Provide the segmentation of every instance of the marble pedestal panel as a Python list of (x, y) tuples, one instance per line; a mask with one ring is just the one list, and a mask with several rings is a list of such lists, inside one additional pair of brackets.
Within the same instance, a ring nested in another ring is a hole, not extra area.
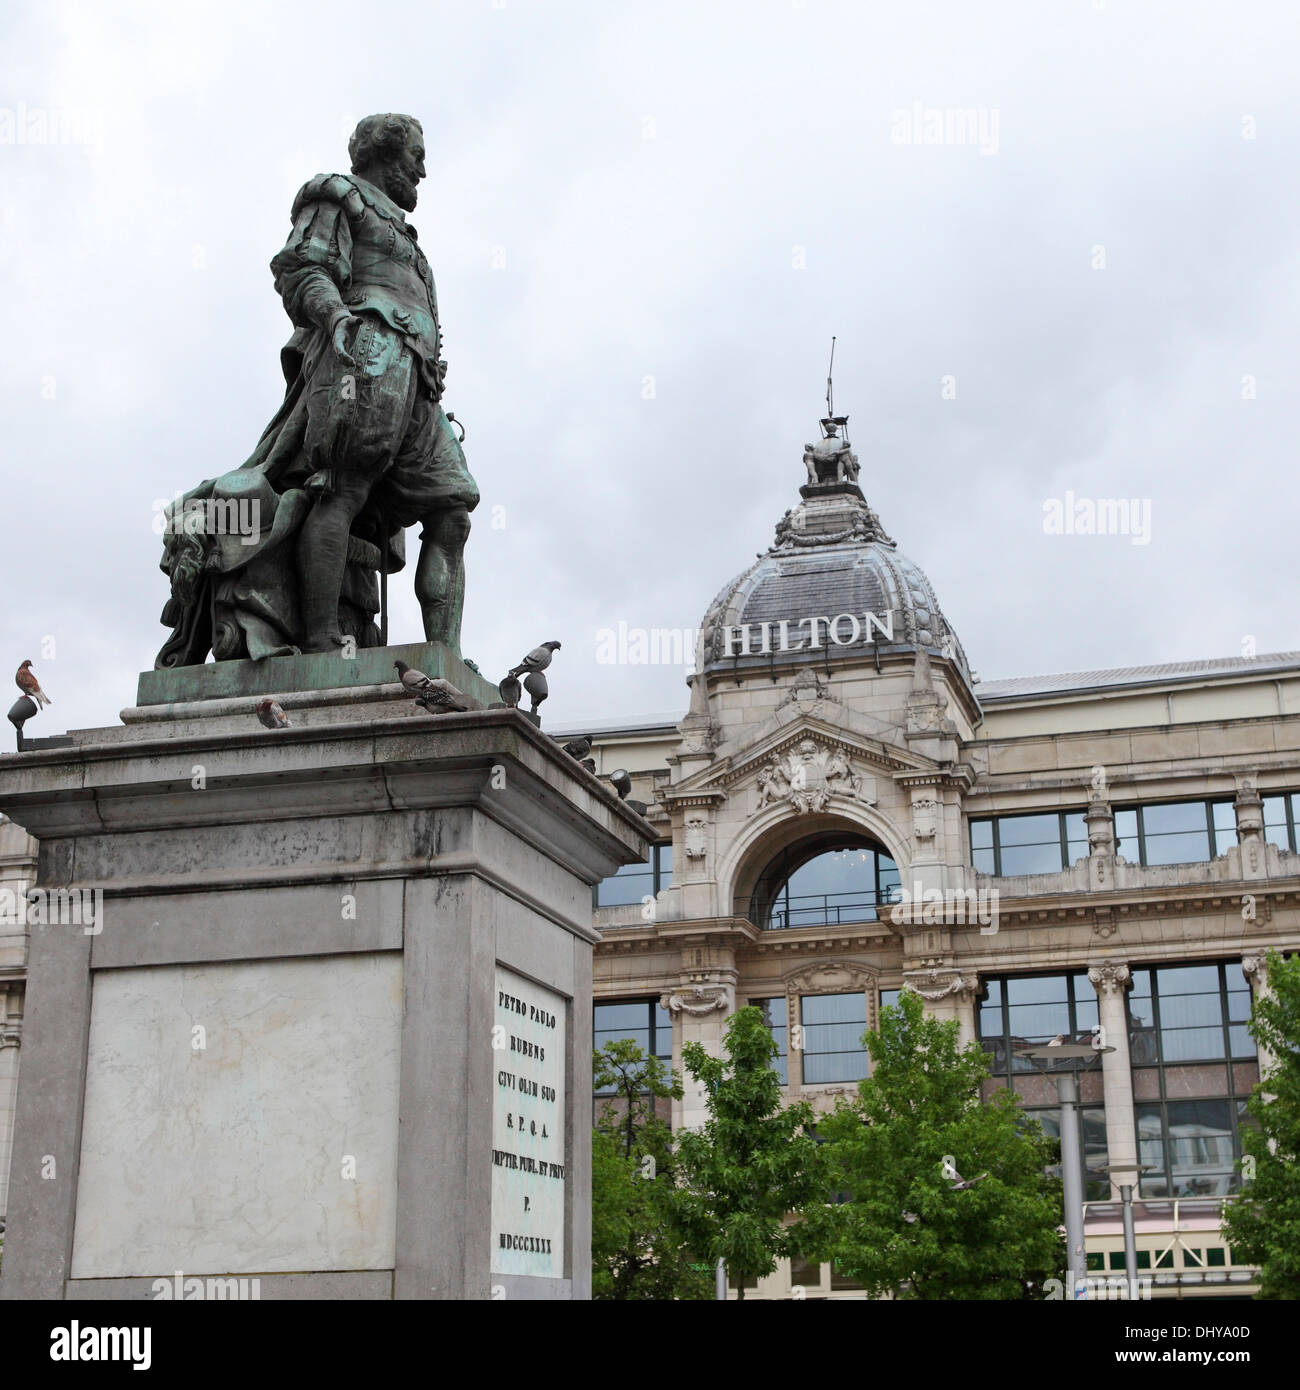
[(41, 841), (37, 887), (103, 894), (94, 923), (33, 923), (1, 1298), (154, 1298), (162, 1280), (258, 1278), (261, 1298), (579, 1298), (589, 1296), (592, 884), (644, 854), (651, 829), (515, 710), (430, 717), (376, 689), (356, 687), (296, 701), (291, 729), (265, 731), (239, 698), (124, 712), (124, 727), (76, 732), (69, 747), (0, 758), (0, 808)]

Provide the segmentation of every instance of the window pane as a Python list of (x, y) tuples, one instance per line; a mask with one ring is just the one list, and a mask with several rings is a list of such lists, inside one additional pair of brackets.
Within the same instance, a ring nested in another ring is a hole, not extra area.
[(1235, 809), (1232, 802), (1217, 802), (1212, 805), (1213, 820), (1217, 838), (1222, 832), (1231, 831), (1235, 836), (1236, 824)]
[(1231, 1052), (1232, 1057), (1246, 1057), (1255, 1056), (1257, 1051), (1256, 1045), (1244, 1025), (1234, 1024), (1229, 1029)]
[(972, 863), (975, 870), (991, 875), (995, 874), (995, 865), (993, 849), (978, 849), (972, 851)]
[(1137, 831), (1137, 815), (1134, 809), (1114, 811), (1114, 821), (1116, 841), (1116, 852), (1130, 862), (1136, 864), (1139, 860), (1139, 847)]
[(1164, 804), (1143, 806), (1143, 826), (1147, 837), (1167, 833), (1197, 831), (1205, 832), (1207, 827), (1205, 805), (1202, 801)]
[(778, 1048), (778, 1054), (771, 1065), (777, 1073), (783, 1086), (788, 1085), (787, 1015), (788, 1011), (787, 1002), (784, 997), (751, 1001), (762, 1010), (764, 1024), (772, 1036)]
[(1212, 1028), (1161, 1029), (1161, 1051), (1163, 1059), (1166, 1063), (1190, 1060), (1223, 1058), (1224, 1054), (1224, 1037), (1222, 1027)]
[(1068, 1006), (1064, 1003), (1038, 1005), (1016, 1006), (1009, 1008), (1009, 1033), (1014, 1038), (1049, 1040), (1058, 1034), (1069, 1035), (1070, 1025)]
[(1208, 1027), (1222, 1025), (1222, 1006), (1219, 994), (1166, 995), (1162, 987), (1160, 998), (1161, 1023), (1163, 1028)]
[(1008, 845), (1017, 846), (1048, 843), (1060, 844), (1060, 828), (1058, 814), (1006, 817), (999, 819), (999, 840), (1004, 853)]
[(865, 1029), (865, 994), (856, 992), (837, 995), (804, 996), (801, 1001), (805, 1048), (803, 1058), (804, 1081), (810, 1083), (859, 1080), (867, 1075), (868, 1058), (859, 1041)]
[(1234, 1159), (1235, 1155), (1232, 1103), (1226, 1100), (1197, 1100), (1193, 1101), (1172, 1101), (1167, 1104), (1167, 1142), (1173, 1183), (1173, 1196), (1226, 1195), (1235, 1189)]
[(1059, 839), (1049, 843), (1008, 847), (1004, 844), (1001, 850), (1001, 875), (1005, 876), (1059, 872), (1063, 866)]
[(1167, 996), (1179, 994), (1193, 994), (1217, 991), (1219, 986), (1219, 966), (1212, 964), (1180, 967), (1168, 967), (1159, 969), (1157, 973), (1158, 988), (1162, 1004)]
[(838, 1023), (845, 1022), (865, 1025), (865, 994), (857, 992), (843, 994), (808, 996), (802, 997), (802, 1020), (805, 1025)]
[(616, 875), (597, 884), (596, 905), (602, 907), (641, 903), (644, 897), (653, 895), (653, 875), (644, 865), (626, 866)]
[(992, 820), (971, 820), (970, 828), (971, 845), (973, 849), (987, 848), (991, 849), (993, 843)]
[(1207, 861), (1211, 858), (1208, 833), (1204, 828), (1197, 832), (1152, 835), (1148, 830), (1145, 841), (1146, 853), (1146, 864), (1150, 866)]
[(595, 1029), (599, 1031), (616, 1031), (623, 1028), (646, 1028), (648, 1024), (648, 1010), (646, 1001), (635, 1001), (631, 1002), (599, 1003), (594, 1006), (593, 1020)]
[(1006, 994), (1007, 1002), (1014, 1005), (1062, 1001), (1068, 998), (1068, 978), (1063, 975), (1037, 977), (1013, 977), (1006, 980)]
[(673, 848), (671, 842), (656, 847), (660, 877), (660, 887), (668, 886), (671, 882), (673, 865)]

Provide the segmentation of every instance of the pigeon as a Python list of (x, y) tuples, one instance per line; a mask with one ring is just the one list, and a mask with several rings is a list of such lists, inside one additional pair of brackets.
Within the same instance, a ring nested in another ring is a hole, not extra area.
[(52, 704), (52, 700), (46, 696), (41, 687), (37, 678), (31, 669), (32, 663), (30, 659), (24, 661), (18, 669), (15, 678), (18, 688), (26, 695), (36, 700), (39, 708)]
[(274, 699), (268, 697), (261, 700), (256, 707), (259, 720), (266, 728), (271, 729), (290, 727), (290, 722), (283, 709)]
[(417, 693), (427, 689), (432, 683), (432, 679), (422, 672), (411, 667), (401, 660), (396, 660), (394, 665), (402, 684), (407, 690)]
[(1054, 1047), (1063, 1045), (1065, 1041), (1065, 1038), (1063, 1034), (1058, 1034), (1045, 1045), (1049, 1047)]
[(624, 804), (638, 814), (644, 818), (649, 808), (648, 803), (631, 798), (624, 798)]
[(618, 794), (620, 799), (626, 799), (631, 789), (631, 777), (625, 769), (618, 769), (607, 775), (607, 780), (610, 780)]
[(546, 678), (540, 669), (533, 669), (528, 671), (524, 678), (523, 684), (532, 701), (530, 713), (535, 715), (540, 705), (548, 696), (549, 692)]
[(592, 745), (590, 737), (580, 737), (562, 745), (562, 750), (575, 759), (581, 761), (589, 754)]
[(416, 696), (416, 704), (431, 712), (440, 713), (459, 712), (481, 708), (479, 702), (466, 695), (445, 679), (433, 679), (425, 677), (425, 683)]
[(587, 770), (594, 775), (596, 771), (596, 761), (592, 758), (588, 757), (580, 760), (581, 765)]
[(542, 672), (550, 665), (554, 651), (561, 649), (561, 643), (557, 641), (549, 641), (542, 644), (527, 654), (518, 665), (509, 672), (509, 676), (518, 676), (527, 672)]
[(522, 696), (522, 687), (518, 679), (512, 675), (508, 675), (501, 680), (498, 686), (498, 690), (506, 707), (516, 709)]

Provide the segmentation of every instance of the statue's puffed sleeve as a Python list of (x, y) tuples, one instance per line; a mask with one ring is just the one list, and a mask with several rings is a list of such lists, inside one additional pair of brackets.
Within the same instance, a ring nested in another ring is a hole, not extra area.
[(298, 195), (293, 208), (294, 226), (286, 245), (271, 261), (276, 288), (292, 321), (299, 326), (315, 326), (330, 335), (339, 320), (349, 315), (340, 293), (348, 287), (351, 275), (352, 235), (346, 197), (356, 193), (341, 177), (313, 180)]

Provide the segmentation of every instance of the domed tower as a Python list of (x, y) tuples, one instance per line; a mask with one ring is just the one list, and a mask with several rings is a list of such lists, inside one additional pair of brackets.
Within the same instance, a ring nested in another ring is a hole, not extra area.
[(675, 920), (738, 918), (761, 932), (769, 923), (777, 881), (831, 846), (861, 846), (900, 873), (939, 889), (965, 886), (960, 848), (961, 796), (973, 779), (962, 752), (982, 717), (965, 653), (922, 569), (902, 553), (863, 495), (844, 415), (822, 419), (820, 440), (805, 446), (799, 502), (777, 522), (773, 545), (719, 592), (701, 623), (689, 712), (680, 725), (670, 784), (661, 795), (674, 820), (675, 882), (663, 905)]

